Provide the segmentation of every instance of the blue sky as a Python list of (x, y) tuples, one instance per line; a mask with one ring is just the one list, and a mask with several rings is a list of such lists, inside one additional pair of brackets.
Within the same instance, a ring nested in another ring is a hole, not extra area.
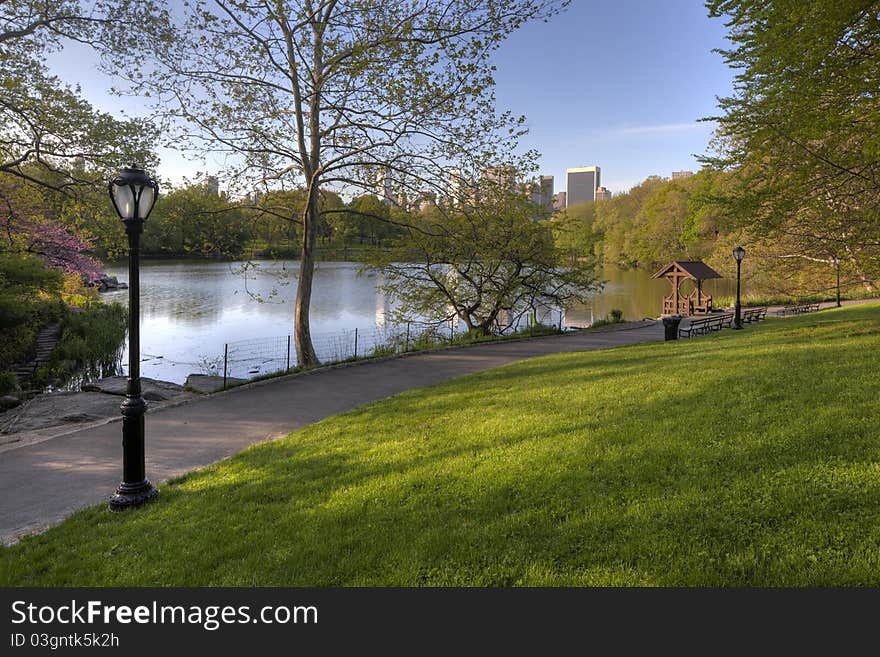
[(653, 173), (667, 178), (673, 170), (699, 168), (693, 154), (705, 153), (714, 126), (696, 119), (717, 114), (716, 97), (730, 94), (733, 74), (713, 48), (726, 46), (723, 21), (709, 18), (701, 0), (574, 0), (568, 10), (548, 23), (529, 24), (513, 35), (496, 54), (498, 104), (527, 117), (530, 133), (524, 144), (542, 153), (540, 173), (554, 175), (556, 191), (565, 190), (565, 168), (596, 165), (602, 169), (602, 184), (615, 192), (624, 191)]
[[(495, 55), (498, 107), (527, 117), (530, 133), (522, 145), (541, 152), (540, 173), (554, 175), (556, 191), (564, 190), (566, 167), (600, 165), (603, 185), (615, 192), (624, 191), (653, 173), (668, 177), (673, 170), (699, 168), (693, 155), (705, 152), (714, 126), (696, 120), (716, 113), (716, 98), (730, 93), (733, 73), (711, 49), (724, 46), (725, 27), (719, 19), (709, 19), (701, 0), (574, 0), (568, 10), (547, 23), (529, 24), (513, 35)], [(90, 51), (75, 44), (50, 58), (47, 64), (67, 82), (81, 85), (84, 96), (99, 108), (116, 114), (123, 109), (134, 115), (141, 112), (138, 99), (113, 97), (106, 92), (113, 82), (97, 73)], [(179, 153), (162, 149), (161, 177), (175, 183), (211, 166), (187, 161)]]

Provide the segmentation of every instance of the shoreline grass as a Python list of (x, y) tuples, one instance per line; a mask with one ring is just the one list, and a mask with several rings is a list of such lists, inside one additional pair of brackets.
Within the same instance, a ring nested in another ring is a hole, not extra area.
[(405, 393), (323, 421), (163, 485), (156, 503), (116, 515), (99, 506), (81, 511), (59, 526), (0, 551), (0, 585), (158, 586), (167, 585), (253, 586), (446, 585), (481, 586), (855, 586), (880, 584), (880, 412), (880, 304), (867, 304), (763, 323), (696, 339), (538, 358)]

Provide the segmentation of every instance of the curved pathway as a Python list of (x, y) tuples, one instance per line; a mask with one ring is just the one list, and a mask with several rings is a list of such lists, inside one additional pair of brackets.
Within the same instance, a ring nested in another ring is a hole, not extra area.
[[(223, 459), (253, 444), (276, 439), (313, 422), (404, 391), (545, 354), (602, 349), (664, 339), (662, 323), (631, 323), (615, 330), (571, 332), (563, 335), (438, 350), (326, 369), (259, 382), (146, 414), (147, 476), (157, 483)], [(113, 421), (0, 453), (0, 540), (9, 545), (19, 538), (57, 523), (77, 509), (106, 500), (118, 484), (121, 473), (121, 422)]]

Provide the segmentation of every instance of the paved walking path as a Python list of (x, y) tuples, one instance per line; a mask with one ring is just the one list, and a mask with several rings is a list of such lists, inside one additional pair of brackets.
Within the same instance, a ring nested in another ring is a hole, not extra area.
[[(225, 458), (252, 444), (275, 439), (311, 423), (403, 391), (546, 354), (595, 350), (664, 339), (661, 322), (644, 324), (632, 323), (626, 330), (584, 331), (549, 337), (463, 347), (410, 355), (406, 357), (363, 362), (350, 367), (331, 368), (264, 381), (146, 414), (147, 475), (155, 484)], [(25, 534), (39, 531), (64, 519), (77, 509), (106, 500), (118, 484), (121, 473), (121, 423), (116, 421), (0, 452), (0, 541), (9, 545)], [(844, 301), (845, 305), (876, 301)], [(778, 305), (768, 309), (768, 317), (772, 316)], [(822, 310), (835, 304), (822, 303)]]
[[(227, 457), (255, 443), (275, 439), (316, 421), (410, 389), (419, 388), (451, 378), (546, 354), (602, 349), (664, 339), (662, 323), (657, 322), (623, 330), (584, 331), (549, 337), (454, 348), (318, 371), (264, 381), (146, 414), (146, 474), (155, 484)], [(0, 452), (0, 541), (9, 545), (23, 535), (39, 531), (64, 519), (77, 509), (106, 500), (118, 484), (121, 474), (121, 422), (113, 422)]]

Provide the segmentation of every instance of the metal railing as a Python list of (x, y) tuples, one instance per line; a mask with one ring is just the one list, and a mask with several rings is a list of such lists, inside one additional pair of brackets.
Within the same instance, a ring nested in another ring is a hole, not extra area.
[[(400, 324), (348, 329), (332, 333), (311, 336), (316, 355), (321, 362), (326, 364), (343, 362), (363, 358), (393, 355), (451, 344), (467, 332), (464, 325), (453, 321), (433, 322), (410, 321)], [(297, 363), (293, 336), (288, 335), (233, 341), (225, 344), (222, 360), (223, 388), (227, 387), (229, 379), (248, 379), (290, 371)], [(529, 323), (516, 322), (506, 326), (497, 326), (492, 333), (500, 336), (515, 332), (533, 323), (541, 323), (562, 329), (563, 316), (561, 312), (555, 317), (532, 318)], [(221, 363), (219, 357), (210, 363), (210, 369), (216, 368), (216, 374), (220, 375)]]

